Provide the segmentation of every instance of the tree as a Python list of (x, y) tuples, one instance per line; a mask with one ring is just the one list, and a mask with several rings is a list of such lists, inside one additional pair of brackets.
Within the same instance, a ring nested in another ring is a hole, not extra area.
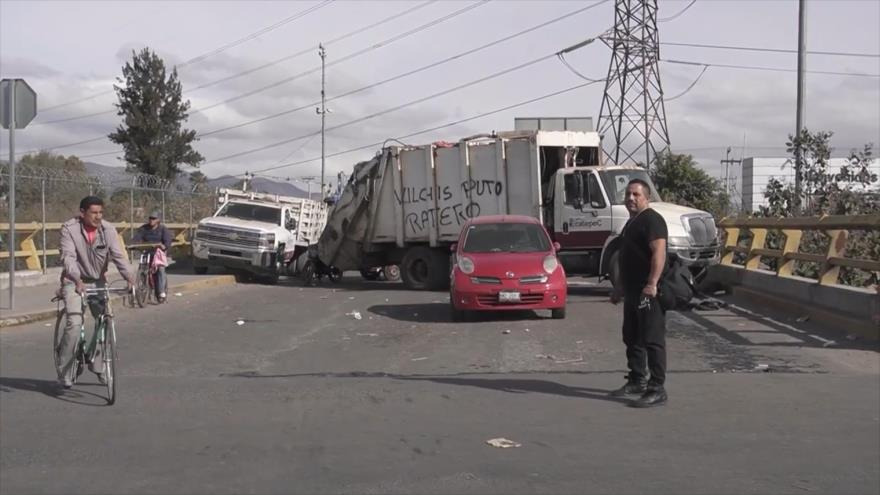
[(185, 164), (195, 167), (205, 159), (191, 147), (196, 138), (196, 131), (184, 129), (181, 124), (187, 120), (190, 103), (182, 100), (182, 90), (175, 67), (167, 78), (164, 61), (146, 47), (138, 53), (132, 52), (132, 60), (122, 68), (123, 78), (117, 78), (118, 85), (113, 85), (118, 97), (117, 114), (125, 119), (109, 137), (112, 142), (123, 145), (128, 171), (156, 175), (168, 179), (174, 179), (180, 172), (180, 165)]
[(661, 197), (666, 201), (684, 205), (710, 212), (718, 218), (725, 216), (729, 211), (730, 199), (724, 191), (719, 181), (711, 177), (697, 166), (691, 155), (665, 152), (657, 155), (654, 166), (650, 171), (652, 179)]
[[(853, 150), (838, 173), (829, 172), (829, 164), (832, 148), (829, 142), (834, 133), (825, 131), (811, 132), (804, 128), (799, 136), (790, 136), (786, 144), (788, 152), (793, 154), (797, 146), (801, 146), (803, 153), (802, 183), (803, 205), (801, 216), (880, 214), (880, 185), (877, 174), (871, 172), (870, 167), (873, 161), (873, 144), (867, 144), (860, 150)], [(764, 194), (769, 203), (762, 207), (758, 215), (768, 217), (787, 217), (795, 215), (795, 193), (793, 184), (785, 184), (775, 178), (770, 180)], [(854, 258), (880, 259), (880, 231), (851, 231), (847, 246), (848, 255)], [(821, 255), (827, 250), (828, 238), (816, 232), (806, 232), (801, 242), (801, 251)], [(841, 284), (863, 286), (871, 281), (872, 275), (857, 270), (843, 268), (840, 277)], [(814, 279), (820, 270), (816, 264), (798, 263), (796, 274)], [(778, 249), (782, 241), (781, 235), (775, 234), (767, 238), (768, 248)]]

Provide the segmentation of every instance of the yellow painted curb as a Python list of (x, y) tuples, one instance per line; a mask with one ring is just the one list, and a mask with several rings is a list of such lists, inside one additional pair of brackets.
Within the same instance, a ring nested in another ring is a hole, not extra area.
[[(234, 275), (217, 275), (209, 278), (181, 283), (167, 288), (169, 292), (191, 291), (197, 289), (202, 289), (236, 284)], [(50, 310), (40, 310), (7, 318), (0, 319), (0, 329), (18, 326), (38, 321), (55, 318), (57, 311), (55, 308)], [(113, 301), (119, 300), (124, 296), (114, 296)]]

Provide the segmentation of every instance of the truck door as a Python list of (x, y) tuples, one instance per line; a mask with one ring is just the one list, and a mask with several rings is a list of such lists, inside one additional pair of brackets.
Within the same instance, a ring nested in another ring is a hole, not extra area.
[(591, 170), (565, 170), (559, 172), (557, 178), (558, 190), (563, 194), (557, 195), (557, 220), (554, 234), (555, 240), (561, 244), (563, 250), (602, 248), (606, 240), (611, 234), (611, 209), (608, 201), (603, 192), (597, 175)]

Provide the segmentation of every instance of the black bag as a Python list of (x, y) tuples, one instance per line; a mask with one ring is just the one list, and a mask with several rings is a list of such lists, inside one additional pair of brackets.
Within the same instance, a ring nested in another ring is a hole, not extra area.
[(661, 306), (665, 310), (679, 309), (687, 307), (695, 295), (696, 291), (692, 275), (690, 271), (683, 263), (677, 254), (673, 253), (667, 253), (666, 266), (658, 285), (658, 294), (657, 298)]

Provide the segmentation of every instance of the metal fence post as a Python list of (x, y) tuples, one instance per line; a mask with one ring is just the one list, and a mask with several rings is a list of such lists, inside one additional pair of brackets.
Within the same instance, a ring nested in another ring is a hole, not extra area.
[(161, 205), (162, 221), (165, 222), (167, 221), (166, 217), (165, 208), (165, 191), (164, 188), (161, 192), (161, 197), (162, 201)]
[[(133, 184), (130, 190), (130, 221), (129, 225), (133, 227), (134, 224), (134, 200), (133, 195), (134, 189)], [(133, 240), (134, 230), (133, 228), (130, 231), (130, 240)]]
[(47, 256), (46, 252), (47, 250), (46, 227), (46, 212), (45, 191), (46, 181), (44, 177), (41, 181), (41, 210), (42, 248), (43, 254), (42, 271), (45, 276), (47, 270)]

